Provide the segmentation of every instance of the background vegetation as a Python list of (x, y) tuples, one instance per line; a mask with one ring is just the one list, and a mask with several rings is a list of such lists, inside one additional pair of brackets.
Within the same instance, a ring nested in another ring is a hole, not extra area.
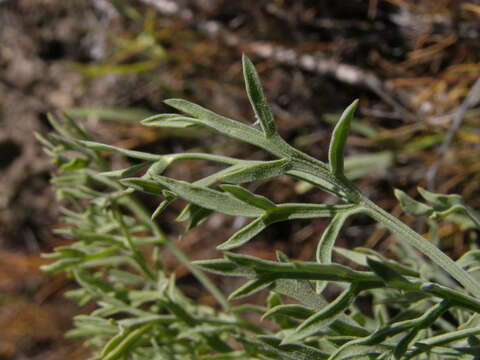
[[(245, 145), (235, 144), (202, 132), (183, 133), (182, 140), (173, 132), (144, 129), (137, 122), (146, 115), (168, 111), (162, 100), (171, 97), (183, 97), (233, 118), (248, 119), (252, 116), (242, 85), (240, 56), (243, 51), (255, 60), (283, 137), (311, 155), (326, 160), (332, 118), (356, 97), (361, 99), (359, 118), (349, 139), (347, 169), (365, 193), (394, 214), (403, 216), (392, 193), (394, 186), (414, 195), (417, 184), (441, 192), (461, 193), (468, 204), (478, 209), (478, 127), (476, 80), (479, 74), (478, 43), (480, 6), (472, 1), (350, 1), (346, 4), (311, 1), (134, 1), (87, 1), (19, 0), (0, 3), (0, 28), (2, 43), (0, 50), (1, 151), (0, 218), (1, 253), (0, 266), (4, 274), (0, 283), (1, 298), (0, 325), (4, 334), (0, 340), (0, 354), (5, 358), (63, 358), (66, 353), (85, 359), (87, 350), (63, 339), (63, 332), (70, 327), (72, 314), (90, 309), (78, 309), (60, 295), (72, 286), (71, 279), (47, 276), (39, 272), (40, 254), (70, 240), (52, 235), (58, 213), (48, 183), (50, 164), (33, 138), (33, 131), (46, 132), (49, 128), (46, 113), (61, 108), (82, 121), (95, 139), (128, 148), (159, 153), (200, 150), (238, 157), (262, 160), (264, 155)], [(275, 249), (281, 249), (294, 259), (311, 260), (319, 235), (328, 224), (326, 220), (277, 224), (244, 250), (262, 258), (272, 258)], [(194, 259), (219, 257), (214, 248), (242, 225), (217, 214), (203, 226), (178, 239), (177, 245)], [(388, 255), (393, 239), (366, 218), (358, 218), (342, 231), (339, 244), (344, 247), (367, 246)], [(325, 195), (286, 181), (263, 185), (259, 190), (276, 202), (291, 201), (325, 202)], [(456, 260), (476, 238), (475, 231), (459, 231), (459, 225), (440, 223), (441, 247)], [(189, 271), (172, 258), (164, 258), (165, 265), (201, 303), (208, 304), (214, 301), (195, 291)], [(191, 181), (212, 171), (204, 163), (191, 161), (177, 167), (171, 175)], [(166, 214), (160, 225), (170, 234), (182, 234), (183, 228), (173, 221), (178, 209)], [(221, 285), (227, 293), (238, 286), (230, 279)], [(126, 167), (123, 159), (111, 157), (115, 167)], [(420, 221), (410, 224), (420, 231), (427, 227)]]

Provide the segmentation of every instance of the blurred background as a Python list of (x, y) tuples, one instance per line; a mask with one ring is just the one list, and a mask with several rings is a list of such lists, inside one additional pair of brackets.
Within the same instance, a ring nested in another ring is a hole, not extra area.
[[(265, 152), (203, 131), (171, 131), (141, 128), (138, 121), (151, 114), (171, 111), (162, 101), (172, 97), (185, 98), (224, 115), (250, 123), (254, 122), (244, 90), (241, 71), (241, 53), (249, 55), (256, 65), (277, 120), (279, 131), (287, 141), (313, 156), (325, 160), (332, 127), (341, 111), (357, 97), (361, 104), (348, 141), (347, 173), (369, 196), (422, 233), (424, 226), (403, 215), (393, 195), (393, 188), (400, 188), (415, 197), (417, 185), (439, 192), (460, 193), (472, 207), (479, 209), (480, 109), (476, 108), (480, 95), (480, 0), (352, 0), (346, 1), (308, 0), (69, 0), (0, 0), (0, 359), (86, 359), (89, 351), (73, 340), (65, 340), (63, 334), (71, 327), (73, 315), (87, 311), (62, 298), (62, 293), (75, 284), (63, 276), (48, 276), (37, 269), (44, 261), (39, 255), (67, 241), (51, 233), (58, 224), (58, 207), (48, 183), (53, 167), (32, 134), (49, 132), (47, 113), (63, 111), (76, 119), (99, 141), (128, 148), (159, 153), (186, 151), (205, 151), (252, 159), (266, 159)], [(281, 223), (263, 233), (241, 250), (270, 259), (278, 248), (295, 258), (310, 260), (326, 220)], [(218, 255), (213, 249), (243, 224), (238, 220), (216, 214), (200, 227), (177, 240), (193, 260)], [(365, 246), (388, 252), (389, 235), (366, 218), (358, 217), (342, 232), (339, 244), (346, 247)], [(276, 181), (258, 185), (257, 191), (276, 201), (328, 201), (328, 195), (313, 191), (308, 186), (283, 177)], [(440, 229), (443, 249), (457, 259), (469, 242), (476, 241), (476, 233), (445, 222)], [(211, 173), (210, 164), (194, 161), (180, 164), (168, 175), (189, 180)], [(181, 205), (175, 206), (159, 222), (175, 238), (184, 228), (174, 220)], [(173, 260), (164, 259), (180, 280), (190, 275)], [(113, 167), (125, 165), (125, 159), (111, 156)], [(225, 291), (231, 291), (232, 284), (224, 284)]]

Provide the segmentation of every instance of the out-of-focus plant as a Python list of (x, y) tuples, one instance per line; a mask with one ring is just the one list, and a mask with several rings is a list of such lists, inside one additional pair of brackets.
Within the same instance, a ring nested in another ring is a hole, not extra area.
[[(80, 287), (66, 295), (82, 304), (93, 302), (98, 306), (91, 314), (78, 316), (69, 336), (85, 337), (87, 343), (98, 351), (95, 359), (291, 359), (472, 359), (480, 357), (480, 318), (480, 284), (478, 280), (479, 250), (473, 248), (455, 262), (438, 248), (437, 223), (446, 219), (476, 228), (480, 227), (480, 218), (456, 195), (436, 194), (420, 189), (424, 202), (416, 201), (398, 189), (395, 193), (404, 211), (411, 216), (427, 216), (431, 231), (427, 240), (364, 196), (346, 176), (344, 170), (344, 147), (357, 102), (347, 108), (335, 126), (326, 164), (292, 147), (280, 137), (254, 67), (248, 58), (244, 57), (243, 66), (247, 92), (257, 120), (253, 126), (229, 119), (184, 100), (172, 99), (165, 102), (184, 114), (157, 114), (141, 122), (147, 126), (174, 128), (205, 128), (256, 146), (279, 158), (271, 161), (254, 161), (202, 153), (150, 154), (93, 142), (80, 127), (67, 117), (62, 120), (50, 119), (56, 133), (39, 138), (59, 168), (52, 181), (59, 199), (66, 205), (62, 210), (66, 227), (58, 231), (75, 239), (73, 245), (60, 247), (46, 256), (55, 260), (44, 269), (54, 272), (64, 271), (74, 277)], [(254, 219), (217, 248), (225, 252), (223, 258), (190, 262), (162, 231), (154, 220), (177, 198), (189, 202), (177, 218), (188, 222), (187, 231), (199, 225), (214, 212)], [(330, 217), (331, 221), (319, 240), (314, 261), (294, 261), (279, 251), (275, 262), (231, 251), (248, 242), (274, 222)], [(360, 213), (368, 215), (395, 235), (399, 242), (392, 248), (397, 260), (389, 259), (370, 249), (347, 250), (333, 246), (346, 219)], [(251, 192), (242, 184), (273, 178), (281, 175), (290, 176), (336, 196), (343, 204), (277, 203)], [(173, 275), (166, 272), (160, 260), (160, 253), (166, 249), (174, 254), (218, 301), (218, 307), (201, 305), (181, 292)], [(223, 170), (191, 183), (164, 176), (164, 171), (179, 161), (199, 159), (227, 165)], [(202, 271), (246, 278), (247, 282), (226, 298)], [(116, 152), (139, 161), (134, 166), (120, 170), (110, 170), (102, 152)], [(270, 291), (267, 303), (233, 306), (228, 301), (251, 295), (262, 290)], [(163, 198), (151, 216), (135, 197), (135, 191)], [(247, 311), (255, 311), (273, 322), (275, 326), (249, 322), (242, 314)], [(333, 284), (342, 291), (333, 301), (326, 301), (322, 290)], [(331, 262), (333, 251), (347, 258), (356, 268)], [(366, 297), (371, 304), (360, 306), (355, 300)]]
[(74, 63), (68, 63), (69, 67), (81, 73), (87, 77), (95, 77), (105, 75), (121, 75), (146, 72), (152, 70), (167, 60), (167, 54), (161, 42), (162, 37), (156, 26), (156, 17), (154, 12), (150, 10), (142, 17), (135, 8), (128, 5), (118, 8), (121, 14), (130, 19), (141, 26), (141, 30), (136, 33), (113, 33), (109, 34), (108, 38), (112, 44), (111, 54), (100, 61), (92, 64)]

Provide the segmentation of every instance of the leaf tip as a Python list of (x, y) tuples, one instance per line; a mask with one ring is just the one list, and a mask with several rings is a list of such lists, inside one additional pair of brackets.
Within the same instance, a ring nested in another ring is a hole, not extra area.
[(335, 176), (344, 175), (344, 149), (346, 141), (352, 120), (360, 99), (355, 99), (343, 112), (334, 129), (332, 135), (329, 148), (329, 163), (331, 171)]
[(181, 103), (182, 99), (172, 98), (168, 99), (167, 99), (163, 101), (166, 105), (176, 108), (176, 106), (180, 101)]
[(231, 237), (229, 239), (217, 246), (216, 249), (222, 251), (228, 251), (238, 247), (240, 246), (230, 242)]

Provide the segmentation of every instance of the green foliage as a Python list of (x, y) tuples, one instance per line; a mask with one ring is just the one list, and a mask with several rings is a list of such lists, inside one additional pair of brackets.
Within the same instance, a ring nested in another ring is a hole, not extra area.
[[(59, 169), (52, 182), (58, 197), (66, 206), (62, 209), (65, 226), (58, 232), (75, 240), (72, 245), (59, 247), (46, 256), (54, 261), (43, 269), (53, 272), (66, 271), (81, 286), (66, 295), (81, 304), (94, 302), (97, 308), (89, 315), (77, 316), (69, 336), (86, 338), (85, 342), (98, 351), (94, 359), (355, 359), (479, 359), (480, 327), (480, 284), (478, 280), (479, 251), (473, 248), (456, 263), (429, 241), (367, 199), (349, 180), (344, 171), (344, 150), (348, 130), (357, 102), (348, 107), (334, 129), (329, 152), (329, 166), (290, 146), (279, 136), (253, 64), (244, 56), (243, 63), (247, 93), (261, 129), (226, 118), (184, 100), (167, 100), (168, 104), (187, 115), (167, 114), (154, 116), (142, 121), (145, 126), (172, 127), (203, 127), (259, 147), (279, 158), (273, 161), (253, 161), (199, 153), (153, 154), (123, 149), (93, 142), (83, 130), (67, 117), (62, 121), (50, 118), (57, 133), (38, 138)], [(190, 262), (162, 231), (154, 219), (178, 197), (189, 202), (176, 220), (188, 221), (187, 230), (197, 226), (213, 212), (254, 219), (217, 248), (225, 251), (223, 258)], [(320, 239), (314, 261), (296, 261), (279, 252), (275, 261), (226, 251), (241, 247), (273, 223), (297, 219), (313, 219), (331, 216), (331, 222)], [(391, 231), (399, 240), (392, 250), (398, 260), (388, 259), (370, 249), (343, 249), (335, 247), (335, 241), (346, 220), (358, 213), (366, 214)], [(337, 196), (344, 204), (276, 203), (247, 189), (243, 184), (279, 176), (291, 176)], [(428, 215), (430, 227), (457, 214), (471, 227), (480, 227), (479, 217), (456, 195), (439, 195), (419, 189), (427, 204), (414, 200), (398, 189), (395, 193), (406, 213), (412, 216)], [(203, 306), (185, 295), (161, 264), (160, 254), (167, 250), (176, 256), (218, 301), (219, 307)], [(177, 161), (200, 159), (228, 165), (225, 169), (191, 184), (164, 176), (164, 171)], [(233, 307), (203, 272), (246, 278), (246, 283), (230, 294), (229, 300), (243, 298), (263, 290), (270, 292), (265, 308), (254, 304)], [(108, 168), (103, 152), (116, 152), (141, 161), (132, 167), (114, 171)], [(136, 191), (164, 198), (153, 214), (149, 214), (135, 197)], [(333, 301), (327, 301), (321, 292), (327, 285), (342, 290)], [(331, 262), (334, 251), (356, 265), (356, 269)], [(242, 315), (245, 311), (261, 313), (264, 322), (249, 321)], [(372, 304), (369, 309), (359, 308), (356, 299), (367, 295)]]

